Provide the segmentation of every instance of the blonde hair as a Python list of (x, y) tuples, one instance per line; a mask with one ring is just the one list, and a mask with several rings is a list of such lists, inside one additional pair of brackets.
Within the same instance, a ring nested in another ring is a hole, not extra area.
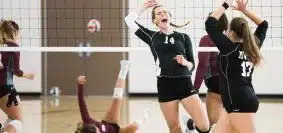
[(1, 20), (0, 25), (0, 44), (6, 43), (4, 42), (8, 40), (11, 39), (9, 40), (13, 40), (15, 39), (17, 34), (18, 34), (19, 28), (18, 24), (16, 22), (9, 20)]

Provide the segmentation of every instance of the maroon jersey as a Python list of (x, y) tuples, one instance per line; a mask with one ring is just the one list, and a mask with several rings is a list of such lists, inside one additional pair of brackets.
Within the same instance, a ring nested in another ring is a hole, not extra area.
[(115, 127), (109, 123), (102, 121), (103, 122), (99, 122), (90, 117), (89, 114), (84, 98), (83, 85), (79, 84), (78, 85), (78, 102), (79, 106), (82, 119), (84, 124), (93, 124), (98, 128), (101, 133), (118, 133), (117, 129), (115, 129)]
[[(23, 76), (23, 72), (20, 68), (20, 52), (0, 52), (2, 57), (1, 60), (3, 67), (4, 68), (0, 69), (0, 86), (7, 85), (13, 85), (13, 75), (15, 75), (19, 77), (21, 77)], [(17, 47), (19, 46), (15, 43), (11, 42), (5, 42), (4, 45), (8, 47)]]
[[(217, 61), (218, 59), (218, 53), (216, 52), (199, 52), (198, 54), (199, 62), (197, 68), (195, 77), (194, 86), (195, 89), (199, 89), (202, 83), (203, 79), (213, 77), (211, 76), (216, 76), (219, 74), (218, 69)], [(208, 35), (204, 36), (203, 36), (200, 41), (199, 47), (213, 47), (215, 46), (211, 39), (210, 39)]]

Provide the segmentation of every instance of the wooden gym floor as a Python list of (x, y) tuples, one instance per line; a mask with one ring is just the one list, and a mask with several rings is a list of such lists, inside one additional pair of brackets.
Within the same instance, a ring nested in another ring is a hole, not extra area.
[[(27, 98), (21, 97), (22, 101), (24, 118), (23, 123), (24, 128), (22, 133), (73, 133), (76, 128), (76, 124), (80, 121), (80, 116), (76, 96), (62, 96), (57, 98), (53, 97)], [(135, 120), (140, 119), (143, 114), (143, 110), (148, 107), (151, 111), (151, 116), (147, 123), (141, 127), (140, 133), (169, 133), (167, 128), (156, 98), (125, 98), (121, 114), (121, 118), (120, 125), (126, 124)], [(259, 133), (283, 133), (283, 128), (282, 124), (283, 120), (283, 99), (261, 99), (260, 107), (258, 112), (256, 115), (256, 126)], [(103, 117), (104, 113), (107, 109), (111, 101), (111, 97), (105, 97), (89, 96), (85, 97), (91, 116), (99, 120)], [(180, 120), (182, 123), (182, 115), (185, 113), (183, 108), (181, 106), (180, 115)], [(1, 121), (5, 120), (6, 116), (1, 111), (0, 116)], [(184, 127), (181, 122), (182, 129)]]

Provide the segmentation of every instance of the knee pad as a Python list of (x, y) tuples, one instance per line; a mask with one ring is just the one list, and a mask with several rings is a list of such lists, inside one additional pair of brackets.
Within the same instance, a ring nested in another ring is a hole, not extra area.
[(123, 97), (124, 92), (124, 88), (115, 88), (114, 91), (113, 97), (118, 99), (122, 99)]
[(19, 120), (11, 120), (8, 124), (8, 125), (12, 125), (16, 130), (16, 133), (20, 133), (20, 132), (22, 128), (22, 122)]

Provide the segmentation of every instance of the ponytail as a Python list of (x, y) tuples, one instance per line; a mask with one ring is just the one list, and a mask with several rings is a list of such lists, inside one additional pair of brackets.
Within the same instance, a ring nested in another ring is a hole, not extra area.
[(259, 42), (259, 41), (252, 33), (249, 27), (248, 23), (245, 19), (240, 17), (235, 17), (237, 18), (233, 18), (230, 24), (230, 30), (234, 31), (236, 33), (236, 37), (242, 39), (243, 41), (243, 50), (245, 54), (246, 54), (249, 59), (253, 64), (255, 66), (259, 65), (263, 57), (262, 56), (260, 52), (260, 50), (258, 46)]
[(247, 55), (251, 61), (254, 65), (254, 66), (258, 66), (256, 65), (260, 64), (262, 58), (263, 58), (260, 52), (260, 50), (258, 46), (258, 42), (255, 37), (252, 33), (248, 25), (248, 23), (244, 23), (242, 24), (243, 40), (243, 50)]
[(186, 26), (191, 23), (191, 21), (187, 21), (186, 23), (182, 25), (178, 25), (176, 24), (170, 23), (170, 26), (177, 28), (181, 28)]

